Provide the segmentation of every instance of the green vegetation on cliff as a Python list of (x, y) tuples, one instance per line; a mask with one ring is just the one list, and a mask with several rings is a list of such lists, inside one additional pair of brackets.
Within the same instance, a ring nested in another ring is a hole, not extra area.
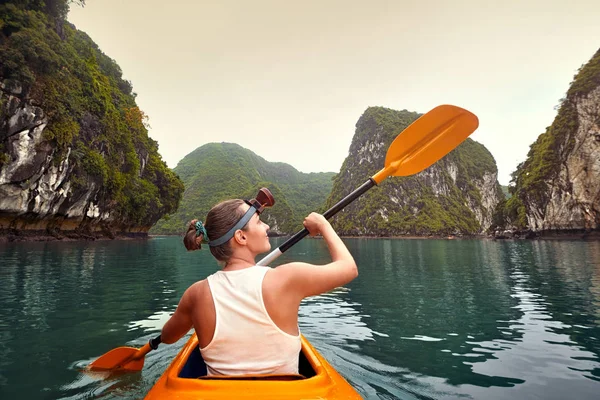
[[(4, 2), (0, 7), (0, 79), (7, 88), (22, 87), (22, 93), (15, 95), (23, 101), (31, 99), (32, 104), (40, 107), (49, 119), (43, 137), (54, 146), (54, 161), (57, 165), (68, 156), (70, 165), (74, 165), (70, 178), (73, 199), (82, 195), (92, 183), (102, 188), (97, 201), (102, 208), (117, 212), (122, 225), (137, 226), (149, 226), (162, 216), (176, 210), (183, 192), (183, 183), (166, 165), (158, 152), (158, 143), (147, 136), (147, 116), (137, 107), (131, 83), (123, 78), (121, 70), (114, 60), (105, 55), (90, 38), (65, 20), (71, 2), (66, 0), (23, 0)], [(7, 138), (0, 134), (0, 164), (9, 162), (3, 141)], [(2, 123), (7, 115), (1, 115)]]
[(301, 173), (288, 164), (268, 162), (251, 151), (236, 144), (226, 143), (209, 143), (198, 148), (183, 158), (174, 170), (184, 182), (185, 190), (182, 201), (177, 213), (160, 221), (151, 229), (150, 234), (180, 234), (184, 232), (187, 222), (195, 218), (203, 220), (212, 206), (223, 200), (233, 198), (253, 198), (260, 187), (267, 187), (274, 195), (276, 202), (275, 206), (265, 211), (263, 219), (270, 224), (272, 230), (281, 233), (292, 233), (302, 227), (301, 222), (306, 215), (320, 207), (331, 190), (333, 173)]
[[(464, 143), (441, 160), (421, 174), (405, 177), (393, 177), (382, 182), (381, 188), (368, 192), (335, 217), (333, 223), (340, 233), (346, 235), (373, 235), (382, 236), (405, 235), (422, 235), (475, 234), (482, 229), (474, 213), (474, 208), (482, 209), (482, 195), (476, 182), (481, 182), (485, 173), (496, 174), (497, 168), (493, 157), (485, 147), (469, 138)], [(382, 168), (388, 147), (398, 134), (421, 115), (407, 110), (397, 111), (381, 107), (371, 107), (366, 110), (357, 123), (349, 154), (334, 181), (332, 192), (327, 201), (327, 209)], [(494, 196), (501, 196), (499, 184)]]
[(527, 228), (527, 212), (533, 208), (540, 210), (545, 210), (551, 190), (561, 168), (562, 162), (573, 150), (575, 143), (574, 136), (578, 129), (579, 125), (575, 103), (576, 99), (585, 96), (592, 90), (600, 85), (600, 50), (598, 50), (588, 63), (581, 67), (575, 76), (565, 98), (561, 100), (558, 112), (552, 124), (537, 139), (530, 147), (526, 160), (517, 166), (516, 170), (513, 174), (509, 189), (512, 196), (506, 203), (503, 211), (508, 225), (521, 229)]

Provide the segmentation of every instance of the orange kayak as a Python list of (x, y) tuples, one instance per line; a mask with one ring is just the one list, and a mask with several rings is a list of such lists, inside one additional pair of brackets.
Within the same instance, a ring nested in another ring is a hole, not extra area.
[(207, 377), (205, 364), (200, 355), (197, 338), (194, 333), (186, 344), (147, 395), (145, 400), (168, 399), (192, 400), (225, 399), (311, 399), (317, 400), (334, 399), (362, 399), (358, 393), (314, 348), (302, 335), (301, 350), (298, 375), (250, 375), (219, 377)]

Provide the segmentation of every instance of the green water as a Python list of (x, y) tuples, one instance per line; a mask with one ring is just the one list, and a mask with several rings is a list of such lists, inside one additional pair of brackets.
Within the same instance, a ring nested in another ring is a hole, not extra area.
[[(523, 399), (597, 399), (600, 392), (600, 242), (560, 241), (418, 240), (349, 239), (345, 241), (358, 262), (360, 276), (345, 288), (304, 301), (301, 308), (300, 329), (318, 349), (365, 398), (400, 399), (428, 398)], [(105, 379), (81, 373), (81, 369), (108, 350), (123, 345), (140, 346), (157, 334), (186, 287), (217, 269), (208, 251), (185, 253), (179, 238), (156, 238), (151, 240), (47, 243), (0, 243), (0, 399), (24, 399), (141, 398), (160, 376), (186, 339), (148, 354), (143, 372)], [(327, 260), (327, 251), (322, 240), (304, 240), (275, 263), (296, 260), (318, 263)], [(273, 239), (274, 246), (283, 242)]]

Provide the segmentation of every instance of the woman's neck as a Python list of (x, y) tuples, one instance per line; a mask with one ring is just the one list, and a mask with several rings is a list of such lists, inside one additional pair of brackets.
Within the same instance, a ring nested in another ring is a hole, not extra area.
[(221, 270), (226, 271), (231, 271), (245, 269), (256, 265), (254, 258), (248, 256), (244, 257), (244, 256), (240, 257), (232, 256)]

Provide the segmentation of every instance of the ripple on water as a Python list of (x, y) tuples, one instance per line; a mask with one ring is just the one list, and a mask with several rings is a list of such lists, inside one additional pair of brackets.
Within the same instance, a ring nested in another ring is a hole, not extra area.
[(135, 321), (129, 322), (128, 327), (129, 331), (141, 329), (145, 332), (152, 331), (156, 332), (161, 330), (164, 325), (168, 320), (173, 312), (162, 311), (158, 311), (153, 314), (147, 318)]
[(438, 338), (421, 335), (416, 335), (413, 337), (400, 337), (401, 339), (408, 340), (415, 340), (427, 342), (436, 342), (446, 340), (443, 338)]

